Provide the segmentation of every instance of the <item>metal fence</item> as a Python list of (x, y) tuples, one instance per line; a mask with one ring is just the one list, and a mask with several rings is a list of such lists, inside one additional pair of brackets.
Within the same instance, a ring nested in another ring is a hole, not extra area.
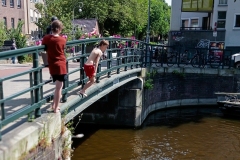
[[(27, 115), (28, 119), (36, 118), (41, 116), (41, 107), (46, 103), (53, 99), (53, 92), (46, 95), (43, 91), (43, 87), (53, 80), (43, 80), (43, 75), (42, 70), (46, 67), (39, 64), (39, 54), (44, 51), (44, 46), (35, 46), (26, 48), (2, 52), (0, 54), (0, 59), (4, 59), (15, 56), (26, 55), (26, 54), (32, 56), (32, 68), (26, 71), (21, 72), (8, 76), (0, 78), (0, 96), (1, 112), (0, 129), (5, 126), (12, 122), (16, 121), (22, 117)], [(104, 59), (100, 61), (96, 77), (96, 82), (99, 83), (100, 81), (100, 77), (105, 76), (109, 77), (114, 71), (116, 74), (120, 74), (122, 70), (126, 71), (135, 68), (140, 67), (141, 63), (141, 58), (146, 44), (143, 42), (137, 40), (120, 38), (104, 38), (109, 41), (109, 47), (107, 50), (107, 55)], [(90, 39), (86, 40), (79, 40), (67, 42), (67, 48), (74, 48), (78, 45), (78, 50), (74, 57), (72, 56), (68, 56), (66, 65), (68, 72), (68, 76), (74, 73), (79, 72), (79, 80), (74, 82), (70, 83), (69, 78), (64, 82), (62, 93), (62, 102), (66, 102), (68, 97), (68, 92), (81, 85), (83, 86), (88, 80), (83, 70), (83, 66), (88, 57), (91, 52), (87, 52), (87, 46), (93, 49), (94, 44), (98, 43), (101, 39)], [(5, 96), (6, 94), (4, 88), (4, 82), (15, 78), (19, 78), (24, 75), (29, 75), (29, 80), (26, 81), (29, 83), (29, 87), (23, 90), (17, 91), (13, 94)], [(30, 104), (19, 107), (20, 105), (18, 101), (16, 104), (19, 109), (9, 113), (5, 105), (7, 101), (10, 101), (17, 97), (27, 94), (25, 93), (30, 93)], [(79, 63), (79, 67), (77, 67), (70, 71), (68, 62), (74, 59), (78, 59)], [(104, 63), (107, 63), (106, 69), (102, 71), (100, 66)], [(1, 132), (0, 135), (1, 138)]]
[(149, 49), (144, 52), (146, 52), (144, 60), (144, 65), (150, 67), (185, 67), (206, 68), (228, 68), (235, 67), (234, 64), (235, 59), (231, 56), (234, 54), (231, 50), (223, 49), (218, 49), (200, 48), (194, 47), (196, 48), (190, 48), (174, 46), (155, 45), (151, 45), (147, 48)]

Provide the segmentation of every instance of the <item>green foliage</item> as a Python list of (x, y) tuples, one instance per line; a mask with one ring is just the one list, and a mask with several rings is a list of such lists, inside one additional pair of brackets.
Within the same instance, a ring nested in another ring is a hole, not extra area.
[(156, 75), (157, 71), (153, 70), (152, 72), (148, 73), (146, 73), (146, 77), (144, 85), (144, 88), (148, 89), (152, 90), (150, 89), (153, 89), (154, 86), (152, 77), (154, 77)]
[(6, 31), (6, 28), (3, 22), (1, 20), (0, 22), (0, 46), (3, 46), (5, 40), (9, 39), (8, 38)]
[[(107, 36), (117, 34), (119, 34), (125, 37), (135, 35), (138, 39), (142, 39), (146, 34), (146, 30), (148, 19), (148, 1), (144, 0), (104, 0), (82, 0), (83, 5), (82, 8), (82, 12), (79, 12), (79, 0), (72, 0), (68, 1), (64, 0), (45, 0), (46, 5), (38, 3), (35, 6), (41, 15), (43, 15), (36, 24), (40, 28), (45, 32), (47, 27), (51, 24), (50, 20), (52, 16), (56, 16), (63, 22), (65, 29), (64, 27), (63, 33), (67, 34), (69, 39), (72, 39), (72, 29), (73, 9), (74, 11), (74, 18), (85, 18), (90, 19), (94, 18), (98, 19), (100, 30), (102, 35)], [(170, 20), (170, 8), (165, 1), (151, 0), (151, 4), (150, 27), (152, 35), (166, 34), (169, 30)], [(76, 39), (81, 36), (75, 35)]]
[(176, 70), (175, 69), (172, 73), (180, 77), (181, 78), (185, 78), (185, 74), (180, 72)]
[[(12, 28), (8, 30), (8, 39), (12, 40), (14, 39), (16, 43), (16, 46), (18, 49), (26, 47), (27, 46), (26, 42), (27, 42), (26, 34), (25, 36), (22, 32), (22, 30), (24, 23), (24, 21), (19, 21), (17, 26), (16, 28)], [(24, 56), (19, 56), (18, 58), (18, 62), (20, 63), (27, 62), (31, 61), (31, 55), (29, 58), (29, 55), (22, 55)]]
[(40, 3), (36, 3), (35, 6), (38, 11), (41, 15), (43, 15), (35, 24), (45, 33), (46, 33), (46, 29), (51, 23), (51, 17), (55, 16), (60, 20), (61, 20), (64, 26), (64, 28), (62, 32), (67, 35), (68, 35), (68, 39), (72, 40), (72, 32), (73, 28), (72, 23), (72, 19), (73, 13), (72, 8), (77, 4), (77, 0), (68, 1), (64, 0), (45, 0), (45, 3), (46, 5)]
[(161, 1), (157, 0), (151, 0), (151, 19), (150, 17), (151, 23), (150, 30), (152, 35), (155, 36), (160, 35), (158, 34), (164, 35), (168, 34), (168, 33), (170, 26), (170, 10), (171, 12), (169, 5)]
[(21, 48), (23, 48), (27, 46), (26, 44), (27, 40), (26, 35), (25, 36), (22, 32), (22, 30), (24, 23), (24, 21), (19, 21), (17, 27), (15, 28), (10, 28), (12, 29), (8, 30), (8, 33), (9, 39), (15, 39), (16, 45), (18, 49)]

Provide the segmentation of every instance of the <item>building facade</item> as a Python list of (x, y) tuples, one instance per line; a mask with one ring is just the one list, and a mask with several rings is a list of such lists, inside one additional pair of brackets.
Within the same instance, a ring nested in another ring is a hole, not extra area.
[(25, 6), (24, 5), (23, 0), (2, 0), (2, 5), (0, 5), (0, 19), (4, 22), (5, 26), (7, 26), (8, 30), (10, 28), (16, 28), (18, 21), (23, 20), (25, 19), (24, 14), (24, 10)]
[(18, 21), (23, 20), (24, 22), (23, 31), (22, 29), (23, 34), (31, 35), (32, 32), (37, 31), (38, 31), (38, 27), (35, 24), (35, 23), (41, 16), (36, 9), (35, 6), (36, 3), (43, 3), (43, 0), (2, 0), (2, 4), (0, 7), (0, 18), (4, 23), (7, 27), (8, 29), (17, 27)]
[(208, 41), (209, 48), (213, 43), (221, 43), (223, 49), (229, 49), (234, 51), (232, 52), (240, 52), (240, 1), (236, 0), (236, 2), (233, 0), (176, 0), (172, 0), (172, 7), (169, 38), (171, 44), (182, 42), (184, 43), (189, 42), (190, 46), (194, 46), (197, 47), (199, 42), (201, 42), (201, 40)]
[(34, 23), (37, 22), (40, 17), (41, 19), (41, 14), (39, 13), (35, 7), (35, 4), (38, 3), (43, 3), (43, 0), (24, 0), (25, 5), (26, 7), (24, 9), (24, 18), (26, 23), (24, 24), (26, 24), (24, 30), (25, 30), (25, 34), (33, 34), (33, 32), (35, 32), (39, 30), (37, 25)]

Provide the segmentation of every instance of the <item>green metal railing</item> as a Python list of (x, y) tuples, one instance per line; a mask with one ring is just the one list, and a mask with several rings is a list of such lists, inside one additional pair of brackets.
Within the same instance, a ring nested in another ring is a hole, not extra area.
[[(43, 81), (43, 76), (42, 71), (45, 66), (39, 66), (39, 54), (44, 51), (44, 46), (34, 46), (26, 48), (1, 52), (0, 53), (0, 59), (4, 59), (24, 55), (32, 56), (32, 61), (33, 67), (29, 70), (8, 76), (0, 78), (0, 98), (1, 110), (0, 131), (5, 126), (10, 123), (15, 121), (22, 117), (27, 115), (28, 119), (40, 117), (41, 115), (41, 106), (53, 99), (53, 94), (51, 93), (44, 97), (43, 92), (43, 86), (51, 82), (51, 80)], [(109, 41), (109, 47), (107, 51), (107, 58), (101, 61), (98, 68), (96, 78), (96, 82), (99, 83), (101, 76), (105, 76), (110, 77), (112, 72), (119, 74), (121, 69), (125, 71), (142, 66), (143, 56), (146, 45), (144, 42), (136, 40), (123, 38), (103, 38)], [(81, 85), (83, 86), (88, 80), (84, 72), (83, 67), (84, 63), (92, 50), (94, 45), (102, 39), (85, 39), (83, 40), (78, 40), (67, 42), (67, 48), (73, 48), (80, 54), (75, 55), (77, 56), (67, 58), (67, 64), (68, 76), (76, 72), (79, 72), (79, 81), (74, 82), (70, 83), (68, 78), (64, 83), (62, 94), (62, 102), (66, 102), (68, 92)], [(3, 83), (8, 80), (27, 74), (29, 75), (29, 88), (27, 88), (11, 95), (6, 97), (4, 95), (4, 87)], [(31, 104), (24, 106), (20, 109), (12, 113), (6, 113), (5, 103), (8, 101), (27, 93), (30, 93)], [(79, 59), (79, 67), (73, 70), (69, 71), (69, 66), (68, 62), (74, 59)], [(107, 69), (102, 71), (101, 68), (101, 63), (107, 63)], [(116, 57), (112, 57), (112, 53), (117, 53)], [(117, 62), (113, 65), (113, 61)], [(0, 133), (0, 140), (1, 138), (1, 131)]]

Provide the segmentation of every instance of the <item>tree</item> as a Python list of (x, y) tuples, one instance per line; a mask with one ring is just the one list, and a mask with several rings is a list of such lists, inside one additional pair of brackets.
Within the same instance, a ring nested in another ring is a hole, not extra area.
[(6, 27), (2, 21), (0, 21), (0, 46), (3, 46), (5, 39), (6, 41), (8, 37), (6, 31)]
[[(88, 18), (86, 19), (95, 18), (98, 20), (100, 28), (101, 34), (107, 33), (111, 35), (115, 34), (119, 34), (123, 36), (129, 36), (135, 35), (139, 39), (143, 38), (144, 35), (146, 35), (146, 30), (148, 18), (148, 1), (144, 0), (84, 0), (80, 0), (83, 4), (82, 8), (82, 12), (78, 12), (79, 6), (78, 0), (46, 0), (45, 5), (38, 3), (35, 6), (39, 12), (42, 16), (36, 24), (40, 28), (45, 31), (47, 26), (50, 24), (50, 20), (52, 16), (57, 16), (63, 23), (65, 28), (63, 32), (67, 34), (70, 38), (72, 29), (73, 9), (74, 11), (74, 18)], [(153, 35), (162, 34), (166, 34), (169, 29), (170, 9), (166, 3), (162, 0), (150, 0), (154, 4), (151, 7), (151, 12), (154, 14), (151, 14), (151, 28)], [(162, 6), (159, 8), (157, 7)]]
[(25, 36), (22, 32), (22, 28), (24, 24), (24, 21), (19, 21), (17, 26), (16, 28), (12, 28), (8, 30), (8, 37), (11, 41), (12, 40), (14, 39), (16, 43), (17, 48), (20, 49), (18, 48), (23, 48), (27, 46), (26, 42), (27, 42), (26, 34)]
[(151, 19), (150, 27), (151, 35), (156, 37), (156, 36), (160, 35), (164, 36), (164, 35), (168, 34), (168, 33), (170, 26), (170, 8), (165, 2), (157, 0), (151, 0), (151, 12), (150, 21)]
[[(22, 28), (24, 24), (24, 21), (19, 21), (17, 26), (16, 28), (12, 28), (7, 31), (9, 41), (10, 40), (15, 40), (16, 45), (18, 49), (26, 47), (27, 46), (26, 42), (27, 42), (26, 34), (25, 36), (22, 32)], [(28, 55), (21, 55), (23, 56), (18, 56), (18, 61), (19, 63), (23, 63), (25, 60), (26, 62), (29, 57)]]
[[(110, 35), (115, 34), (120, 34), (124, 36), (132, 35), (137, 32), (142, 32), (143, 29), (147, 23), (147, 4), (145, 0), (130, 0), (132, 1), (126, 0), (94, 0), (90, 1), (86, 0), (83, 0), (84, 6), (82, 10), (84, 11), (80, 14), (84, 17), (89, 18), (94, 18), (94, 17), (98, 19), (101, 31), (107, 31)], [(96, 7), (96, 6), (100, 6), (101, 7)]]
[(73, 4), (69, 5), (71, 1), (61, 0), (45, 0), (45, 4), (40, 3), (36, 3), (35, 6), (38, 11), (42, 16), (43, 17), (39, 18), (38, 22), (34, 23), (45, 33), (46, 33), (46, 28), (50, 25), (52, 16), (56, 16), (59, 20), (61, 20), (64, 26), (63, 33), (68, 35), (68, 38), (71, 38), (72, 32), (72, 12), (71, 8), (77, 0), (72, 0)]

